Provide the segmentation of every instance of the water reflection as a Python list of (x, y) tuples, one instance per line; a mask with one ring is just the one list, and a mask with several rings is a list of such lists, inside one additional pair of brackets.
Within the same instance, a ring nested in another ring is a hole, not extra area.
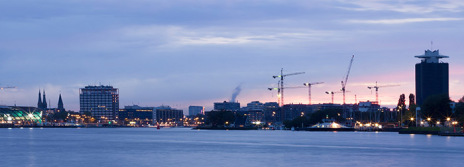
[[(7, 130), (0, 128), (0, 142), (6, 145), (2, 148), (4, 152), (9, 153), (2, 156), (3, 166), (105, 166), (223, 166), (227, 167), (246, 166), (417, 166), (422, 163), (428, 166), (442, 166), (445, 160), (447, 166), (459, 166), (464, 152), (464, 142), (446, 137), (426, 135), (404, 135), (388, 132), (302, 132), (280, 131), (212, 131), (175, 128), (156, 130), (145, 128), (104, 128), (58, 129), (44, 128), (46, 129), (25, 131), (18, 129)], [(17, 160), (22, 157), (22, 161)]]

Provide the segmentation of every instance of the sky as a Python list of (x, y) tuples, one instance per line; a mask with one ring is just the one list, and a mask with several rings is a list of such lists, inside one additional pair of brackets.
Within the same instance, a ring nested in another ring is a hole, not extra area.
[[(128, 105), (153, 106), (166, 105), (186, 111), (189, 105), (200, 105), (211, 111), (214, 102), (229, 101), (235, 88), (240, 85), (241, 91), (237, 98), (242, 107), (251, 101), (270, 102), (277, 101), (277, 92), (266, 89), (277, 86), (277, 79), (272, 78), (284, 68), (284, 73), (305, 72), (305, 74), (285, 77), (285, 86), (301, 86), (306, 82), (325, 82), (312, 87), (312, 103), (329, 103), (332, 99), (325, 91), (339, 91), (347, 72), (351, 56), (355, 55), (347, 85), (346, 103), (355, 103), (355, 94), (358, 101), (375, 100), (375, 92), (367, 88), (377, 81), (379, 85), (400, 85), (378, 89), (380, 103), (385, 106), (395, 106), (401, 94), (415, 93), (414, 77), (414, 65), (421, 61), (413, 56), (424, 54), (427, 49), (437, 50), (450, 58), (441, 60), (450, 63), (450, 96), (453, 101), (463, 96), (464, 62), (462, 49), (464, 42), (464, 1), (447, 0), (431, 1), (402, 0), (396, 1), (372, 0), (205, 0), (140, 0), (122, 1), (100, 0), (93, 1), (71, 0), (26, 0), (18, 1), (0, 0), (0, 86), (13, 86), (17, 88), (0, 90), (0, 104), (8, 105), (37, 106), (38, 91), (44, 89), (52, 108), (57, 106), (58, 96), (61, 92), (66, 109), (79, 111), (79, 89), (87, 85), (111, 85), (119, 89), (121, 108)], [(308, 89), (286, 89), (284, 96), (285, 103), (308, 103)], [(335, 103), (342, 103), (342, 94), (334, 94)]]

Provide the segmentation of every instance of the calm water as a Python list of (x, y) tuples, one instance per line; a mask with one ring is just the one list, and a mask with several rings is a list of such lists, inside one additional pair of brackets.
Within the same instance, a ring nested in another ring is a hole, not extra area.
[(146, 128), (118, 128), (110, 129), (106, 128), (58, 129), (0, 129), (0, 143), (2, 144), (0, 154), (0, 166), (144, 166), (228, 166), (233, 167), (256, 166), (382, 166), (461, 166), (464, 162), (464, 137), (447, 137), (424, 135), (400, 135), (396, 133), (352, 132), (304, 132), (282, 131), (222, 131), (192, 130), (185, 128), (168, 128), (159, 130)]

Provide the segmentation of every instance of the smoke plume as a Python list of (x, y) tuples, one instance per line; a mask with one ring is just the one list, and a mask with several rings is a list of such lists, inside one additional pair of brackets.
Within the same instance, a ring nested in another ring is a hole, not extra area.
[(230, 102), (235, 102), (237, 96), (240, 94), (241, 90), (241, 85), (240, 85), (235, 88), (231, 98)]

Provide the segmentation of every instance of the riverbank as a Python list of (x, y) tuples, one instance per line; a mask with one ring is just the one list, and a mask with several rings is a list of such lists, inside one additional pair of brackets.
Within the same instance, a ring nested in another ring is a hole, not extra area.
[(408, 127), (410, 128), (403, 129), (399, 131), (399, 134), (426, 134), (444, 136), (464, 136), (464, 134), (461, 128), (443, 127)]
[(191, 129), (195, 130), (258, 130), (258, 128), (256, 127), (195, 127)]

